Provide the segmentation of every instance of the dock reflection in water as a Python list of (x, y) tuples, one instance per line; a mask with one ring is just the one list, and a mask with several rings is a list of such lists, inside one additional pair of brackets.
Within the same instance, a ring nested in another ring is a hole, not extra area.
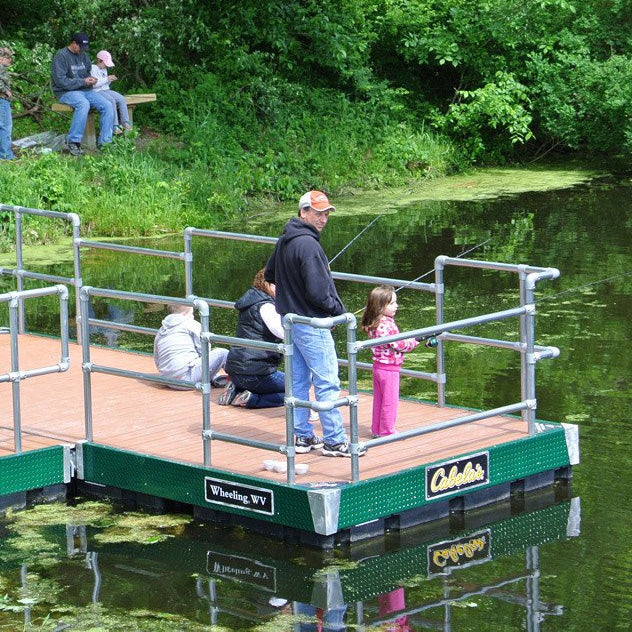
[[(91, 582), (91, 601), (118, 607), (150, 608), (176, 612), (222, 630), (249, 630), (269, 622), (270, 629), (300, 632), (363, 629), (399, 631), (426, 629), (449, 630), (464, 629), (453, 621), (454, 613), (464, 614), (463, 608), (474, 607), (476, 598), (491, 599), (511, 608), (511, 629), (539, 630), (544, 618), (564, 616), (564, 604), (544, 603), (540, 598), (540, 585), (546, 581), (546, 568), (541, 568), (539, 556), (541, 546), (579, 535), (580, 498), (569, 498), (570, 491), (550, 490), (528, 497), (520, 514), (508, 502), (483, 512), (471, 512), (452, 519), (413, 529), (334, 552), (301, 549), (226, 529), (204, 527), (202, 531), (151, 545), (123, 544), (103, 545), (93, 542), (85, 527), (67, 527), (68, 555), (75, 559), (84, 555), (90, 578), (83, 576), (84, 594)], [(467, 610), (474, 618), (495, 616)], [(455, 530), (454, 520), (468, 521)], [(200, 599), (205, 604), (206, 618), (200, 610)], [(130, 595), (130, 583), (136, 586)]]

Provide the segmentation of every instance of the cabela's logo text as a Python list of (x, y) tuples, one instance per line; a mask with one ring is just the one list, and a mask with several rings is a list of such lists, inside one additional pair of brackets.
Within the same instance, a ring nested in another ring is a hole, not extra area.
[(483, 485), (489, 482), (489, 457), (487, 452), (470, 456), (463, 459), (446, 462), (426, 468), (426, 499), (435, 498), (465, 489)]
[(491, 533), (488, 529), (484, 531), (462, 538), (433, 545), (428, 548), (428, 571), (429, 575), (445, 572), (447, 569), (456, 567), (463, 568), (472, 564), (487, 561), (491, 554)]

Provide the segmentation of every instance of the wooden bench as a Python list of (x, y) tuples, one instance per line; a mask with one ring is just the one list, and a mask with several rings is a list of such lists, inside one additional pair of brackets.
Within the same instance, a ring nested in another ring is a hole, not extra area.
[[(87, 120), (82, 143), (83, 146), (92, 149), (96, 148), (95, 114), (99, 114), (96, 110), (91, 108)], [(133, 111), (136, 106), (145, 103), (156, 101), (156, 94), (131, 94), (129, 95), (124, 95), (128, 106), (130, 122), (133, 122)], [(72, 112), (75, 110), (68, 105), (57, 102), (52, 105), (51, 109), (56, 112)]]

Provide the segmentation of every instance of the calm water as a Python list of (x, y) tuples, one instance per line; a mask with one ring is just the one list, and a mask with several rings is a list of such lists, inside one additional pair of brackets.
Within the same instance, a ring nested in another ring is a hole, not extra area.
[[(527, 501), (466, 518), (467, 524), (446, 524), (327, 554), (287, 547), (235, 531), (221, 531), (191, 523), (167, 532), (176, 536), (155, 543), (103, 543), (100, 523), (73, 534), (62, 525), (37, 528), (47, 554), (44, 564), (12, 531), (5, 532), (0, 551), (0, 629), (21, 629), (25, 618), (46, 630), (65, 622), (72, 629), (206, 629), (213, 623), (217, 630), (319, 630), (317, 607), (330, 610), (321, 616), (323, 630), (383, 629), (404, 630), (626, 630), (631, 628), (632, 558), (630, 543), (632, 460), (630, 456), (632, 275), (575, 290), (577, 286), (632, 271), (631, 182), (603, 180), (569, 190), (528, 194), (492, 201), (420, 204), (382, 217), (333, 265), (336, 270), (411, 279), (432, 268), (436, 254), (455, 255), (491, 237), (490, 241), (469, 255), (480, 259), (558, 267), (562, 278), (540, 285), (537, 324), (538, 343), (559, 346), (562, 356), (538, 365), (538, 418), (580, 425), (582, 464), (575, 468), (573, 489), (557, 488)], [(447, 403), (483, 408), (503, 405), (519, 399), (518, 357), (507, 351), (448, 343), (447, 348)], [(195, 239), (195, 293), (234, 301), (270, 253), (269, 246)], [(85, 284), (179, 296), (184, 293), (181, 263), (107, 254), (98, 250), (84, 265)], [(515, 275), (451, 268), (446, 273), (446, 320), (515, 306), (517, 282)], [(164, 314), (149, 305), (95, 302), (96, 316), (157, 327)], [(398, 320), (402, 330), (433, 322), (433, 295), (402, 290)], [(333, 216), (322, 240), (331, 257), (375, 216)], [(475, 541), (482, 545), (474, 557), (441, 575), (431, 566), (439, 543)], [(349, 311), (361, 309), (369, 286), (337, 283)], [(517, 339), (517, 323), (507, 321), (471, 330), (472, 335)], [(95, 340), (147, 351), (151, 341), (124, 333), (115, 339), (96, 331)], [(234, 333), (234, 315), (228, 310), (214, 310), (211, 327), (219, 333)], [(403, 394), (433, 399), (432, 384), (410, 380), (403, 383)], [(432, 351), (424, 350), (410, 355), (405, 366), (434, 371)], [(53, 320), (41, 306), (28, 317), (33, 328), (51, 329)], [(143, 242), (147, 245), (181, 251), (181, 241)], [(277, 235), (282, 221), (256, 228), (259, 234)], [(401, 607), (410, 613), (398, 623), (377, 623), (398, 617)]]

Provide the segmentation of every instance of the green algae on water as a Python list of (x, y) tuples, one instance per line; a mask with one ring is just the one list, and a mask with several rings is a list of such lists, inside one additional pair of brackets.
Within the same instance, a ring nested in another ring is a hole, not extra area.
[(133, 512), (117, 515), (115, 521), (107, 528), (94, 536), (95, 540), (103, 544), (108, 543), (134, 542), (144, 544), (151, 544), (163, 541), (181, 532), (184, 526), (192, 521), (192, 517), (184, 515), (172, 514), (151, 515)]

